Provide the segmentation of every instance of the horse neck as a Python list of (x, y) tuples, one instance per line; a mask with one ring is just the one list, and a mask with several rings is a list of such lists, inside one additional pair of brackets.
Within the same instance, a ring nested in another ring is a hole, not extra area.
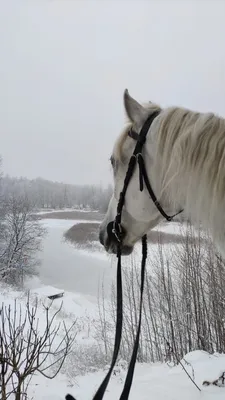
[(178, 111), (171, 111), (169, 117), (163, 111), (160, 123), (160, 118), (153, 125), (147, 137), (146, 150), (148, 154), (147, 161), (147, 166), (152, 185), (161, 204), (169, 205), (172, 211), (180, 208), (184, 208), (186, 214), (195, 225), (201, 224), (204, 228), (209, 229), (211, 233), (217, 242), (224, 240), (225, 224), (225, 214), (224, 210), (225, 204), (225, 120), (210, 114), (201, 114), (183, 111), (178, 109)]
[[(222, 181), (216, 187), (213, 181), (209, 179), (209, 167), (208, 165), (202, 168), (197, 168), (193, 167), (189, 169), (185, 169), (185, 164), (171, 153), (171, 157), (167, 157), (167, 159), (161, 160), (161, 165), (163, 165), (160, 176), (159, 183), (161, 186), (160, 199), (164, 200), (171, 208), (173, 212), (181, 208), (185, 210), (185, 214), (196, 227), (202, 226), (206, 230), (210, 232), (217, 243), (224, 239), (225, 225), (225, 215), (224, 211), (225, 201), (225, 186), (223, 182), (225, 178), (225, 176), (221, 176)], [(156, 172), (160, 170), (160, 159), (157, 163)], [(224, 189), (222, 192), (217, 188), (222, 185), (224, 185)]]

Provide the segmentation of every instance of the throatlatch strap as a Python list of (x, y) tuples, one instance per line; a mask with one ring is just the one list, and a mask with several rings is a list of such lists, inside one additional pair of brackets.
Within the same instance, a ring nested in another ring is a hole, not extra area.
[(184, 210), (181, 210), (175, 214), (171, 216), (170, 216), (164, 211), (156, 197), (153, 190), (149, 180), (148, 177), (143, 158), (142, 154), (139, 153), (138, 156), (139, 171), (140, 179), (140, 189), (141, 191), (141, 187), (143, 191), (143, 180), (141, 180), (142, 179), (144, 179), (145, 184), (148, 191), (153, 202), (161, 214), (168, 222), (172, 221), (172, 219), (183, 211)]

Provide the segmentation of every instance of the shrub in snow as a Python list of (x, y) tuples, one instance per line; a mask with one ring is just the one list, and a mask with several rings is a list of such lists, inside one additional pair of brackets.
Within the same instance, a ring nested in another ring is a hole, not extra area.
[[(15, 400), (21, 400), (26, 398), (27, 388), (33, 375), (38, 372), (48, 378), (52, 379), (57, 376), (63, 365), (65, 360), (69, 353), (75, 337), (74, 329), (75, 323), (73, 323), (68, 330), (64, 323), (56, 323), (56, 319), (60, 311), (61, 307), (51, 315), (51, 304), (43, 307), (44, 317), (39, 319), (37, 303), (32, 307), (30, 304), (28, 295), (27, 303), (25, 309), (18, 305), (15, 300), (14, 307), (2, 305), (0, 308), (0, 362), (1, 366), (0, 371), (0, 396), (1, 400), (7, 400), (13, 393)], [(40, 322), (44, 320), (44, 324)]]

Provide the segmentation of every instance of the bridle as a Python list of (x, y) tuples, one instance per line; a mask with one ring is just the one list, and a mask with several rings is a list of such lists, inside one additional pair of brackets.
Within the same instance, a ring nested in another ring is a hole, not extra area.
[[(156, 197), (149, 180), (145, 166), (142, 151), (149, 129), (154, 119), (158, 116), (160, 112), (156, 111), (147, 118), (139, 134), (131, 129), (128, 133), (129, 136), (137, 142), (134, 150), (129, 162), (127, 171), (124, 182), (123, 190), (121, 191), (117, 207), (117, 214), (115, 220), (110, 222), (107, 227), (107, 232), (109, 237), (117, 241), (117, 256), (118, 260), (117, 267), (117, 312), (114, 348), (111, 364), (108, 372), (102, 383), (95, 394), (92, 400), (102, 400), (108, 384), (119, 353), (122, 333), (123, 315), (123, 300), (122, 283), (121, 252), (123, 240), (125, 235), (125, 231), (121, 224), (122, 211), (125, 200), (125, 195), (136, 165), (138, 162), (139, 170), (139, 177), (140, 191), (143, 191), (145, 182), (145, 184), (151, 199), (161, 214), (168, 222), (172, 221), (174, 217), (182, 212), (182, 210), (171, 216), (168, 215), (163, 209)], [(128, 399), (132, 383), (139, 343), (141, 325), (143, 297), (145, 273), (145, 269), (147, 257), (147, 235), (145, 234), (142, 238), (142, 250), (141, 273), (139, 318), (137, 331), (132, 354), (122, 393), (119, 400), (126, 400)], [(67, 395), (65, 400), (76, 400), (72, 395)]]

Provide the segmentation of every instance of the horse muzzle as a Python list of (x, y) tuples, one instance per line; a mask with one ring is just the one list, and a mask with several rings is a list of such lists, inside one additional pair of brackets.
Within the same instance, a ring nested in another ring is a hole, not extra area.
[(124, 245), (124, 240), (126, 237), (126, 230), (119, 224), (115, 221), (111, 221), (107, 226), (106, 231), (102, 230), (100, 230), (99, 235), (99, 240), (100, 242), (104, 247), (108, 254), (116, 254), (118, 253), (118, 249), (119, 247), (122, 255), (127, 255), (131, 254), (133, 250), (133, 246), (129, 246), (125, 244)]

